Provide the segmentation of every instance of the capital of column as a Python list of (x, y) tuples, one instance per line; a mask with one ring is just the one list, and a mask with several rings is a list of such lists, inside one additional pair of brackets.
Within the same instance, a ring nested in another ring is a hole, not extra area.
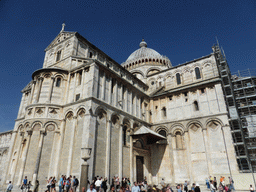
[(77, 119), (77, 116), (73, 116), (73, 119)]
[(27, 130), (28, 135), (32, 135), (32, 132), (34, 131), (30, 130)]
[(47, 132), (45, 131), (47, 130), (43, 129), (38, 130), (40, 131), (40, 134), (45, 134)]
[(21, 135), (19, 136), (22, 136), (26, 133), (22, 131), (18, 133)]
[(54, 80), (56, 78), (53, 76), (51, 76), (51, 79)]

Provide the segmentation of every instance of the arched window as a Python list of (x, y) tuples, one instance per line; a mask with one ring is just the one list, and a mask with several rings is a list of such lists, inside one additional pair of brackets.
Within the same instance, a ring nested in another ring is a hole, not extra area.
[(56, 62), (60, 60), (61, 58), (61, 52), (63, 51), (59, 50), (57, 53)]
[(93, 53), (91, 51), (89, 54), (89, 58), (92, 58), (93, 57)]
[(162, 117), (165, 118), (166, 116), (166, 108), (164, 106), (162, 109)]
[(163, 136), (166, 137), (167, 135), (165, 130), (160, 130), (158, 133)]
[(194, 109), (195, 111), (199, 111), (199, 106), (197, 101), (194, 101), (193, 106), (194, 104)]
[(82, 77), (82, 71), (79, 71), (77, 75), (78, 75), (78, 85), (81, 85)]
[(197, 67), (196, 66), (195, 71), (196, 79), (201, 79), (200, 69)]
[(127, 126), (124, 126), (123, 129), (123, 145), (126, 146), (127, 144)]
[(178, 131), (178, 133), (177, 131), (175, 135), (176, 137), (176, 149), (183, 149), (182, 140), (182, 136), (180, 131)]
[(178, 74), (177, 72), (176, 77), (177, 85), (181, 84), (181, 80), (179, 72)]
[(61, 77), (57, 78), (56, 83), (56, 87), (60, 87), (61, 83), (61, 78), (59, 78)]

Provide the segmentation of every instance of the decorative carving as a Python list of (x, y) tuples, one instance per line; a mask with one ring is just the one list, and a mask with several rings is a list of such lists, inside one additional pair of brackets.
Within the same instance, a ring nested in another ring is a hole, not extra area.
[(32, 113), (33, 108), (29, 108), (27, 113), (29, 117)]
[(43, 115), (45, 108), (36, 108), (36, 115), (37, 117), (41, 117)]
[(57, 108), (51, 108), (50, 106), (49, 111), (48, 113), (51, 118), (58, 118), (59, 116), (59, 109)]
[(53, 124), (49, 124), (48, 126), (47, 124), (46, 130), (49, 131), (54, 131), (55, 130), (55, 126)]

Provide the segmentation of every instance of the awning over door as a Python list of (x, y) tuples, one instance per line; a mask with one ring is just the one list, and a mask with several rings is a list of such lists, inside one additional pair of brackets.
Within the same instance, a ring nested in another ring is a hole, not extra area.
[(147, 138), (147, 143), (150, 144), (156, 143), (157, 141), (162, 140), (166, 140), (166, 137), (163, 136), (159, 134), (144, 126), (143, 126), (137, 130), (132, 136), (134, 137), (132, 138), (138, 138), (144, 136), (148, 137)]

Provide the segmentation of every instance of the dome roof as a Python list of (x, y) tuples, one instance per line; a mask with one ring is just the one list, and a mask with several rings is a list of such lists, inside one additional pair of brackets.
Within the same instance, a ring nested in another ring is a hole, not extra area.
[(163, 58), (158, 52), (152, 49), (148, 48), (147, 49), (147, 44), (144, 40), (144, 38), (140, 44), (140, 47), (142, 48), (138, 49), (131, 54), (126, 61), (127, 62), (129, 62), (131, 60), (136, 60), (142, 58)]

